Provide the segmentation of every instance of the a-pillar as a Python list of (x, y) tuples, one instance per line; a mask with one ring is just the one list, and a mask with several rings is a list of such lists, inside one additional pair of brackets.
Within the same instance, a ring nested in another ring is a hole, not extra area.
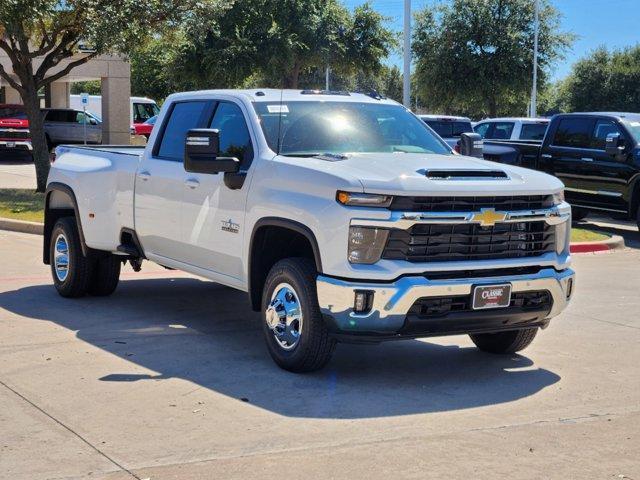
[(129, 76), (124, 77), (106, 77), (101, 79), (102, 109), (102, 143), (114, 145), (129, 145), (131, 136), (130, 130), (131, 126), (130, 95), (131, 88)]

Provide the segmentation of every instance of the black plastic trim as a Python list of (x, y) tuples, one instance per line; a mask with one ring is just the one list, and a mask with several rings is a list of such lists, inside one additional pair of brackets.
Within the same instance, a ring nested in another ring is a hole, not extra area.
[(49, 214), (49, 204), (50, 196), (53, 191), (59, 191), (64, 193), (70, 197), (72, 201), (83, 255), (88, 257), (89, 249), (85, 242), (85, 238), (83, 232), (80, 214), (76, 197), (72, 189), (68, 185), (57, 182), (51, 182), (48, 186), (45, 192), (45, 221), (44, 230), (43, 253), (43, 261), (46, 265), (50, 263), (49, 245), (51, 232), (53, 228), (52, 220)]

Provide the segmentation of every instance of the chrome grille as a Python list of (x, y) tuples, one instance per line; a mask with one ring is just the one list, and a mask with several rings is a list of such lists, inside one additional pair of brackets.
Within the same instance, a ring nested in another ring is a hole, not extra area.
[(411, 262), (434, 262), (476, 260), (486, 260), (531, 257), (539, 256), (555, 250), (555, 228), (542, 221), (535, 222), (499, 223), (492, 227), (483, 227), (477, 224), (417, 224), (407, 230), (391, 229), (382, 257), (389, 260), (405, 260)]
[(531, 195), (529, 196), (472, 196), (468, 197), (462, 196), (440, 197), (394, 197), (393, 201), (389, 208), (395, 211), (418, 212), (468, 212), (479, 211), (483, 208), (493, 208), (498, 211), (513, 211), (543, 209), (553, 207), (553, 195)]

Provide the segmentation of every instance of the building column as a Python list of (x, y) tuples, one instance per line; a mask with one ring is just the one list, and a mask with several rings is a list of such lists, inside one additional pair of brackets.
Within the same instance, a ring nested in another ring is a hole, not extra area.
[(54, 82), (50, 84), (50, 108), (69, 108), (70, 104), (70, 82)]
[(131, 125), (130, 96), (131, 86), (129, 77), (102, 77), (101, 82), (102, 106), (102, 143), (114, 145), (129, 145), (131, 136), (130, 131)]
[(5, 84), (4, 86), (5, 88), (5, 102), (8, 104), (21, 104), (23, 103), (20, 95), (19, 92), (10, 86)]

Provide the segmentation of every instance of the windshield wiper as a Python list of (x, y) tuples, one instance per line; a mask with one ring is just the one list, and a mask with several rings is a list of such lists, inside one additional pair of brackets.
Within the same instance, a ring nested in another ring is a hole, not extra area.
[(342, 160), (349, 158), (346, 154), (336, 153), (320, 153), (316, 152), (312, 153), (300, 153), (290, 152), (285, 154), (281, 154), (282, 156), (289, 157), (314, 158), (328, 158)]

